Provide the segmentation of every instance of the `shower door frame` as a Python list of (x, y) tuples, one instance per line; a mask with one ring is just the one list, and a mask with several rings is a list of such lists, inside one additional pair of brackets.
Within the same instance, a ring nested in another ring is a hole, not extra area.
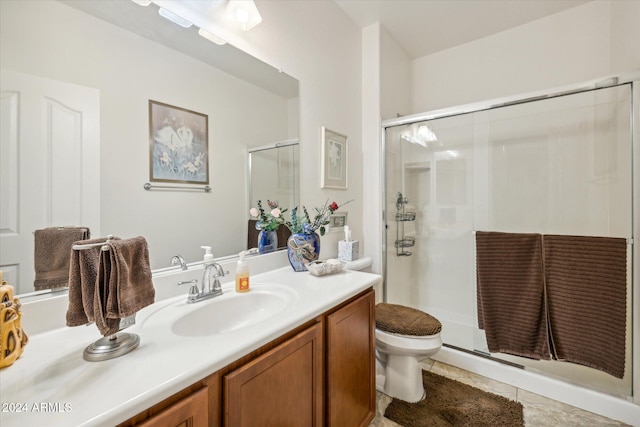
[(412, 124), (425, 121), (461, 115), (570, 95), (627, 84), (631, 85), (631, 141), (632, 163), (631, 173), (632, 205), (632, 234), (630, 247), (632, 263), (632, 337), (632, 370), (633, 374), (631, 395), (634, 403), (640, 405), (640, 272), (640, 250), (635, 250), (635, 242), (640, 242), (640, 70), (592, 80), (587, 82), (519, 95), (472, 103), (385, 120), (381, 121), (381, 162), (382, 168), (381, 207), (383, 216), (382, 251), (381, 257), (383, 282), (382, 289), (382, 297), (384, 302), (388, 301), (387, 288), (387, 239), (388, 213), (386, 207), (387, 186), (386, 132), (388, 128)]

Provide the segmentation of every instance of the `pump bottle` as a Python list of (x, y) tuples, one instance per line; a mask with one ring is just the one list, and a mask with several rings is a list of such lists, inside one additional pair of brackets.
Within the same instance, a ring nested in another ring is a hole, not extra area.
[(205, 264), (208, 264), (214, 261), (214, 257), (211, 251), (211, 246), (201, 246), (201, 248), (205, 250), (205, 252), (203, 260)]
[(237, 264), (235, 281), (236, 283), (236, 292), (246, 292), (250, 290), (249, 265), (243, 260), (248, 251), (243, 251), (239, 253), (239, 260)]

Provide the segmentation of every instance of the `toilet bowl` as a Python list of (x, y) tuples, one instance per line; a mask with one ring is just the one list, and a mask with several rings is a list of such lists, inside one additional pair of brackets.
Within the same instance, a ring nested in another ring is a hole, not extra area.
[(440, 322), (432, 316), (419, 310), (399, 305), (381, 303), (376, 305), (376, 327), (375, 331), (376, 343), (376, 388), (391, 397), (414, 403), (421, 400), (425, 397), (422, 374), (420, 363), (429, 357), (438, 352), (442, 345)]

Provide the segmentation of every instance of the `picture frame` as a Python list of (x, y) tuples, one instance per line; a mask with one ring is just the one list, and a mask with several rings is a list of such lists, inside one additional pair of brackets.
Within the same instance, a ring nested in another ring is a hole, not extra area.
[(344, 230), (344, 225), (348, 225), (347, 220), (348, 212), (335, 212), (329, 216), (328, 232), (339, 232)]
[(322, 128), (321, 188), (347, 189), (347, 173), (348, 137), (323, 127)]
[(149, 180), (155, 182), (183, 183), (209, 185), (208, 122), (208, 115), (149, 99)]

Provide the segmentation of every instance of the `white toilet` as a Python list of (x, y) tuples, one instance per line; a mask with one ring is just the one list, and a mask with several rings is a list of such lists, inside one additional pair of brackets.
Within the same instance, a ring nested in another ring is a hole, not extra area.
[(440, 322), (432, 316), (419, 310), (395, 304), (379, 303), (376, 307), (376, 327), (375, 331), (376, 343), (376, 388), (391, 397), (413, 403), (421, 400), (425, 397), (425, 393), (420, 362), (439, 351), (442, 345), (440, 333), (442, 327)]
[[(440, 322), (432, 316), (419, 310), (399, 305), (379, 303), (375, 307), (376, 325), (375, 333), (376, 341), (376, 388), (389, 396), (413, 403), (423, 399), (425, 395), (420, 362), (439, 351), (442, 345), (440, 333), (442, 327)], [(346, 270), (353, 270), (368, 271), (372, 264), (372, 259), (368, 257), (363, 257), (355, 261), (346, 262)], [(376, 294), (381, 296), (381, 289), (376, 289)]]

